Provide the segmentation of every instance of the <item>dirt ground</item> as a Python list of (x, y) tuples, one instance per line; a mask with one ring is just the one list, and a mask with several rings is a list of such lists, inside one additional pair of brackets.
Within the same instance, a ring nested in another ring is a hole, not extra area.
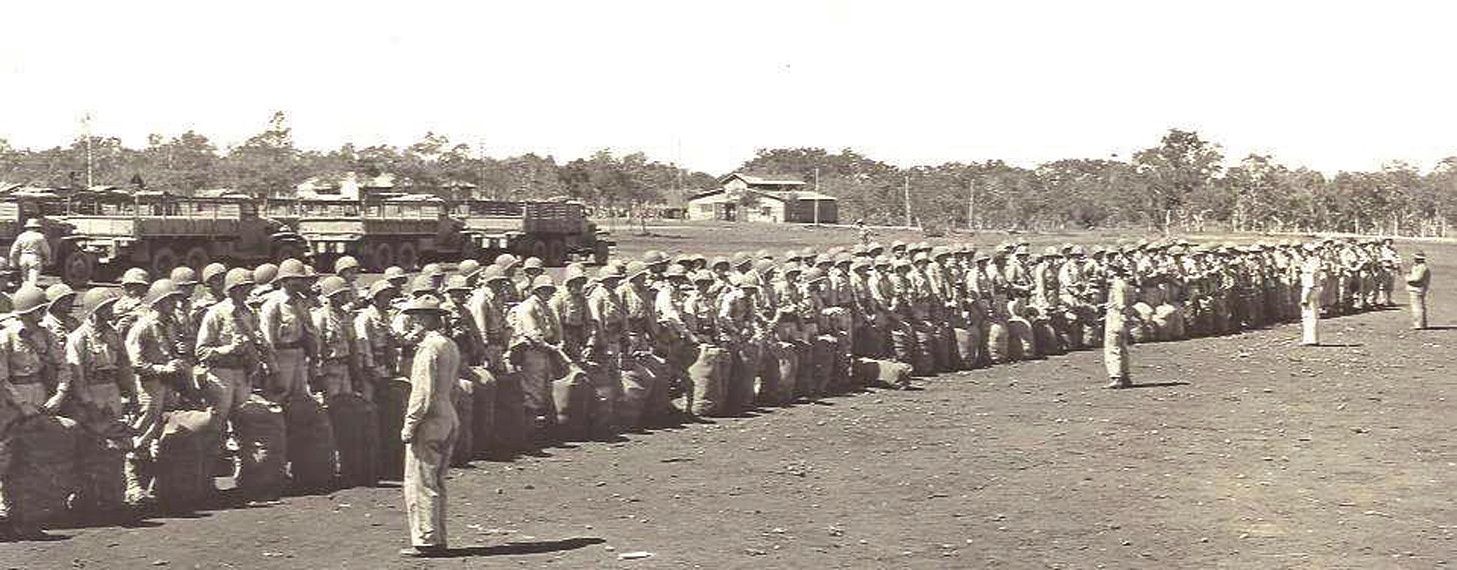
[[(1300, 347), (1294, 324), (1227, 337), (1137, 346), (1133, 349), (1135, 390), (1104, 391), (1100, 354), (1093, 351), (917, 381), (915, 391), (873, 391), (627, 437), (622, 442), (572, 444), (508, 462), (482, 462), (451, 474), (451, 544), (464, 549), (456, 559), (405, 562), (394, 555), (407, 539), (398, 488), (348, 489), (325, 496), (290, 497), (280, 506), (205, 512), (190, 518), (159, 518), (136, 527), (57, 530), (58, 541), (0, 545), (0, 567), (341, 568), (513, 567), (706, 568), (771, 567), (1329, 568), (1430, 567), (1457, 562), (1457, 496), (1451, 492), (1457, 458), (1449, 400), (1457, 401), (1451, 349), (1457, 348), (1457, 313), (1448, 277), (1457, 273), (1457, 245), (1427, 245), (1436, 278), (1431, 310), (1436, 330), (1413, 332), (1405, 311), (1385, 311), (1324, 321), (1324, 347)], [(737, 232), (687, 225), (653, 238), (620, 237), (624, 254), (708, 244), (710, 254), (763, 247), (781, 251), (791, 243), (842, 243), (851, 233), (801, 229)], [(618, 560), (633, 551), (653, 553), (648, 559)]]

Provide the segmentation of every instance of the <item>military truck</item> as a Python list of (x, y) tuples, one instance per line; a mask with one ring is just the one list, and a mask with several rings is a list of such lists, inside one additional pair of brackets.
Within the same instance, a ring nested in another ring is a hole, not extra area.
[(317, 268), (323, 272), (332, 271), (334, 261), (345, 254), (355, 257), (370, 271), (380, 271), (394, 264), (410, 270), (430, 261), (450, 261), (482, 257), (480, 232), (469, 230), (463, 222), (451, 217), (445, 201), (433, 195), (406, 194), (363, 199), (343, 198), (272, 199), (267, 206), (269, 213), (297, 220), (298, 232), (310, 243)]
[(607, 238), (608, 232), (600, 229), (586, 217), (584, 205), (573, 201), (532, 201), (522, 202), (479, 200), (468, 200), (455, 203), (454, 216), (464, 220), (466, 229), (480, 235), (483, 240), (480, 249), (488, 256), (503, 253), (540, 257), (548, 266), (562, 266), (576, 256), (583, 256), (600, 265), (606, 263), (615, 243)]
[(69, 283), (84, 283), (102, 276), (111, 276), (129, 267), (142, 267), (155, 276), (165, 275), (180, 264), (199, 269), (214, 261), (235, 265), (249, 265), (306, 255), (308, 242), (282, 222), (260, 215), (252, 196), (225, 193), (201, 197), (184, 197), (156, 191), (125, 192), (105, 190), (80, 192), (69, 196), (66, 214), (61, 218), (70, 229), (56, 257), (60, 260), (62, 278)]

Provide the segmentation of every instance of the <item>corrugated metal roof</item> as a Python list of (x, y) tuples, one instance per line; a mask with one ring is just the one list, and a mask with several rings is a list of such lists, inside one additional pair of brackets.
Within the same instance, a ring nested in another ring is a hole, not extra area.
[(740, 178), (750, 185), (786, 185), (801, 186), (806, 184), (805, 182), (787, 175), (753, 175), (738, 173), (732, 173), (719, 179), (721, 184), (732, 178)]

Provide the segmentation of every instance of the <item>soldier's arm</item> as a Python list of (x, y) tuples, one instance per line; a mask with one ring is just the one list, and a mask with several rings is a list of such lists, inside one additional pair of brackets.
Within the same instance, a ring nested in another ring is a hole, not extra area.
[(147, 362), (145, 358), (145, 348), (147, 341), (147, 333), (150, 326), (133, 326), (126, 335), (125, 344), (126, 352), (135, 369), (154, 374), (161, 373), (161, 365)]
[(440, 372), (438, 362), (440, 356), (438, 346), (434, 343), (422, 344), (413, 362), (411, 373), (411, 391), (404, 419), (402, 433), (413, 435), (419, 423), (424, 420), (432, 402), (436, 375)]
[(8, 356), (11, 351), (10, 339), (12, 335), (5, 331), (0, 330), (0, 397), (4, 397), (13, 403), (17, 404), (22, 401), (22, 397), (14, 385), (10, 382), (8, 368), (9, 361)]
[(43, 264), (50, 264), (53, 253), (48, 241), (44, 239), (40, 239), (38, 242), (39, 250)]
[(55, 392), (45, 404), (46, 411), (53, 413), (59, 410), (61, 405), (70, 394), (73, 388), (71, 367), (67, 364), (64, 352), (64, 339), (58, 338), (48, 331), (43, 336), (47, 344), (45, 356), (47, 363), (47, 368), (53, 371), (55, 387)]
[(365, 370), (377, 373), (373, 352), (373, 340), (367, 316), (361, 313), (353, 318), (353, 340), (354, 346), (353, 350), (359, 357), (360, 366)]
[(281, 303), (270, 300), (264, 302), (260, 310), (259, 319), (259, 323), (260, 333), (264, 341), (271, 346), (276, 346), (279, 338), (279, 333), (278, 329), (280, 324), (281, 308)]
[(90, 402), (92, 398), (89, 389), (89, 382), (86, 377), (86, 369), (88, 364), (85, 358), (87, 351), (87, 340), (84, 335), (72, 334), (66, 340), (64, 351), (64, 365), (70, 369), (72, 378), (81, 388), (73, 391), (76, 400), (80, 402)]
[(217, 313), (210, 311), (204, 314), (198, 329), (194, 350), (194, 356), (200, 362), (206, 363), (212, 361), (215, 357), (225, 356), (232, 353), (231, 347), (225, 347), (217, 346), (220, 342), (221, 331), (216, 317)]

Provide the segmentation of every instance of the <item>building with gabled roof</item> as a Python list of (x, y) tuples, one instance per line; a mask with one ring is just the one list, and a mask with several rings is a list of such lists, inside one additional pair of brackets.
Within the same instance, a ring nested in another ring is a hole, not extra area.
[(692, 195), (687, 200), (687, 219), (694, 220), (749, 221), (779, 223), (838, 223), (838, 210), (836, 197), (805, 189), (806, 183), (793, 177), (734, 173), (719, 178), (720, 188)]

